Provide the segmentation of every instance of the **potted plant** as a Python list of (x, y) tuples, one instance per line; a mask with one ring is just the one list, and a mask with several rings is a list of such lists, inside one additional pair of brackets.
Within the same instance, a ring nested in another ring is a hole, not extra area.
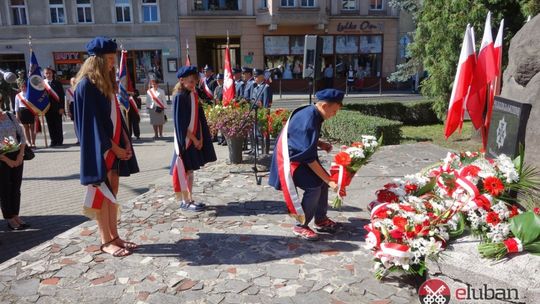
[(254, 121), (254, 117), (250, 114), (248, 105), (244, 105), (234, 102), (225, 107), (219, 105), (212, 107), (207, 107), (205, 111), (208, 123), (212, 133), (215, 134), (219, 131), (225, 136), (229, 150), (229, 156), (230, 162), (236, 164), (242, 162), (242, 148), (244, 140), (252, 129)]

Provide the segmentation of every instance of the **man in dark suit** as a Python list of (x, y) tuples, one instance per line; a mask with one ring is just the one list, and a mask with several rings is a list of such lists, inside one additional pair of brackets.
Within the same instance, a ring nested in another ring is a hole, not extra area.
[(56, 73), (52, 67), (48, 67), (44, 69), (45, 83), (45, 87), (49, 97), (50, 108), (45, 115), (51, 140), (50, 147), (63, 145), (63, 139), (62, 118), (65, 112), (64, 105), (65, 93), (62, 85), (59, 81), (55, 79)]

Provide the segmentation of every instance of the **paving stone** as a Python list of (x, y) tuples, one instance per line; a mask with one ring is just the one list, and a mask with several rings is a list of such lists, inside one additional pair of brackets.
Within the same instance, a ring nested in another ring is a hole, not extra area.
[(179, 301), (179, 297), (174, 295), (167, 294), (161, 293), (154, 293), (149, 295), (148, 299), (146, 301), (147, 303), (166, 304), (175, 304), (180, 303)]
[(38, 279), (31, 279), (27, 280), (21, 280), (14, 282), (11, 286), (11, 288), (10, 293), (18, 297), (26, 297), (31, 296), (37, 294), (39, 286), (39, 282), (40, 283)]
[(290, 279), (297, 279), (299, 274), (299, 267), (300, 266), (296, 265), (277, 264), (272, 266), (267, 269), (268, 275), (275, 278)]
[(125, 289), (124, 286), (113, 285), (111, 286), (98, 286), (85, 288), (82, 290), (84, 299), (100, 299), (104, 298), (109, 299), (117, 299), (121, 297)]
[(250, 283), (238, 280), (226, 280), (223, 282), (217, 283), (217, 284), (214, 289), (215, 292), (228, 292), (239, 293), (245, 290), (250, 287), (253, 283)]

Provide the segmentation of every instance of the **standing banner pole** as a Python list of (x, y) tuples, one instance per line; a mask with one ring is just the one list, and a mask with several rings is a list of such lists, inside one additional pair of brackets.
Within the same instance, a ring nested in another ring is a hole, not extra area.
[(48, 125), (46, 128), (45, 121), (44, 116), (46, 116), (42, 113), (40, 113), (40, 115), (42, 123), (42, 130), (44, 137), (45, 145), (46, 149), (48, 146), (47, 135), (47, 131)]

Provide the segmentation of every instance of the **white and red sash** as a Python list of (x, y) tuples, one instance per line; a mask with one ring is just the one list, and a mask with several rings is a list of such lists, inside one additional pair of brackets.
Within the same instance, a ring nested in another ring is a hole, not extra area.
[(71, 95), (70, 102), (70, 103), (74, 101), (74, 93), (72, 89), (70, 88), (69, 88), (66, 90), (69, 95), (70, 97)]
[(135, 101), (133, 98), (134, 97), (129, 96), (130, 110), (132, 107), (134, 111), (138, 114), (139, 114), (139, 110)]
[[(174, 145), (176, 156), (176, 160), (173, 169), (173, 186), (174, 190), (178, 197), (182, 191), (191, 191), (188, 186), (188, 182), (187, 177), (186, 170), (182, 159), (180, 146), (177, 138), (177, 131), (175, 127)], [(192, 91), (190, 95), (191, 99), (191, 105), (190, 122), (187, 129), (187, 133), (197, 134), (199, 125), (198, 118), (198, 95)], [(185, 146), (187, 150), (192, 143), (192, 141), (186, 134), (185, 139)]]
[(17, 94), (17, 96), (22, 104), (29, 110), (30, 110), (35, 117), (37, 114), (36, 110), (33, 104), (26, 99), (23, 93), (24, 92), (21, 92)]
[(45, 82), (44, 80), (44, 87), (50, 97), (52, 97), (56, 102), (60, 102), (60, 98), (59, 97), (46, 80)]
[(305, 220), (305, 215), (301, 203), (293, 178), (294, 172), (300, 164), (299, 162), (291, 162), (290, 160), (288, 144), (288, 127), (292, 113), (282, 131), (276, 146), (278, 173), (279, 178), (283, 194), (290, 216), (294, 217), (299, 223), (304, 224)]
[[(100, 209), (104, 199), (108, 199), (112, 203), (117, 203), (116, 199), (106, 184), (103, 182), (98, 185), (88, 185), (84, 202), (84, 206), (88, 208)], [(111, 111), (110, 118), (113, 125), (113, 134), (112, 141), (119, 146), (122, 131), (121, 114), (117, 98), (115, 94), (114, 100), (111, 100)], [(105, 164), (107, 171), (112, 169), (116, 157), (111, 148), (104, 153)]]
[(166, 107), (162, 101), (157, 97), (154, 91), (154, 89), (150, 88), (147, 92), (152, 99), (154, 103), (156, 103), (159, 108), (165, 109)]
[(213, 93), (210, 88), (208, 84), (207, 78), (206, 77), (203, 81), (204, 86), (203, 84), (204, 91), (208, 97), (208, 98), (213, 99)]

